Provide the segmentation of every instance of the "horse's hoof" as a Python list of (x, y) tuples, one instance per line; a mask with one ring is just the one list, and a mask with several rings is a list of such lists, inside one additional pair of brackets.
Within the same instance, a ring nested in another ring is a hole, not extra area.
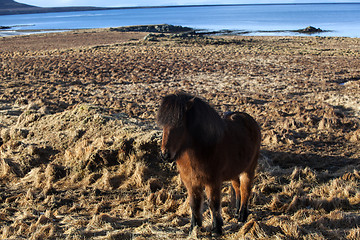
[(249, 214), (247, 213), (242, 213), (244, 214), (239, 214), (238, 221), (241, 222), (245, 223), (247, 220)]
[(214, 235), (218, 236), (222, 235), (223, 231), (222, 228), (222, 224), (220, 225), (215, 225), (214, 227), (214, 224), (211, 230)]
[(239, 217), (238, 220), (240, 222), (245, 223), (247, 221), (247, 217)]
[(222, 228), (215, 228), (217, 229), (213, 229), (212, 232), (215, 236), (221, 236), (223, 233)]

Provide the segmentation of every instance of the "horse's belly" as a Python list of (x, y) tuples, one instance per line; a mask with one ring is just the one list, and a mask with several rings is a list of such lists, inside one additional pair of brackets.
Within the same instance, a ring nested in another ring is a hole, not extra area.
[(254, 150), (253, 152), (251, 148), (249, 149), (243, 149), (240, 147), (234, 147), (226, 151), (224, 151), (223, 155), (218, 157), (218, 165), (217, 169), (219, 170), (221, 177), (224, 181), (232, 180), (233, 179), (239, 177), (240, 174), (248, 169), (252, 163), (253, 160), (252, 157), (254, 154)]
[(177, 167), (179, 171), (181, 179), (187, 188), (191, 186), (202, 186), (207, 184), (211, 182), (215, 179), (218, 179), (218, 171), (213, 171), (211, 167), (209, 165), (202, 163), (195, 161), (197, 160), (191, 159), (184, 154), (182, 157), (177, 160)]

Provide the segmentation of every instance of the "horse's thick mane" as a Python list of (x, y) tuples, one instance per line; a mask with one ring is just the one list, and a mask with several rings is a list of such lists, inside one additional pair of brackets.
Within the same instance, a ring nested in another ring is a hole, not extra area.
[[(178, 127), (185, 123), (190, 136), (199, 144), (206, 145), (211, 145), (217, 143), (224, 133), (224, 122), (217, 112), (207, 103), (201, 99), (184, 93), (166, 95), (162, 100), (157, 117), (157, 121), (159, 125), (164, 126)], [(185, 116), (186, 122), (183, 121)]]

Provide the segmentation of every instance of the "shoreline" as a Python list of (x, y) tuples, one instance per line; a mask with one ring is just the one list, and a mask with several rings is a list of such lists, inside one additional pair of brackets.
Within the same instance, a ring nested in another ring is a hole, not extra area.
[(38, 34), (53, 33), (57, 33), (71, 31), (76, 31), (81, 29), (55, 29), (40, 29), (38, 30), (0, 30), (0, 37), (5, 37), (22, 36), (34, 34)]
[[(185, 34), (188, 33), (194, 34), (199, 36), (203, 35), (210, 36), (312, 36), (324, 34), (334, 32), (330, 30), (324, 30), (310, 26), (303, 29), (291, 30), (256, 30), (252, 31), (242, 30), (229, 30), (225, 29), (216, 31), (212, 31), (205, 29), (196, 29), (187, 27), (170, 25), (168, 24), (157, 24), (153, 25), (145, 25), (125, 26), (105, 28), (94, 28), (72, 29), (42, 29), (26, 30), (12, 29), (19, 26), (1, 26), (0, 37), (9, 37), (13, 36), (34, 34), (49, 33), (60, 32), (88, 30), (89, 31), (99, 29), (107, 29), (119, 31), (121, 28), (123, 32), (138, 32), (161, 33), (168, 33), (172, 34), (181, 33), (181, 32)], [(162, 26), (168, 26), (169, 29), (161, 30)], [(15, 33), (13, 34), (7, 34), (5, 33)]]

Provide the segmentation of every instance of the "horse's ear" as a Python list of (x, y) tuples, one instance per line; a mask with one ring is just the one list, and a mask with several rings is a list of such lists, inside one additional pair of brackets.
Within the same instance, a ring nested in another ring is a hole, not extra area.
[(186, 104), (186, 111), (190, 110), (194, 104), (195, 100), (196, 97), (194, 97), (189, 100), (188, 101)]

